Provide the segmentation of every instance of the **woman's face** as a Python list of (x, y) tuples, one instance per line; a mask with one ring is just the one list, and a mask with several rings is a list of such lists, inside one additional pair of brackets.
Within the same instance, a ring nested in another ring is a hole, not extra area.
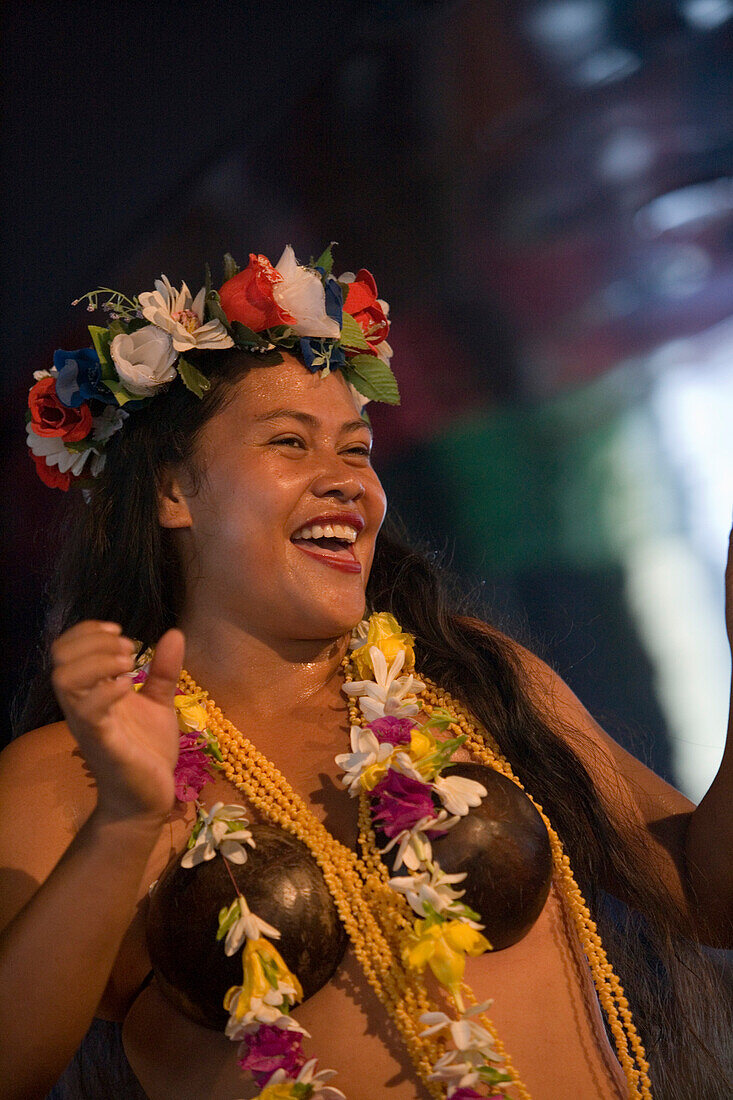
[(222, 615), (258, 637), (300, 639), (337, 637), (350, 629), (363, 616), (365, 588), (373, 557), (375, 540), (386, 511), (385, 494), (369, 460), (371, 436), (339, 371), (323, 379), (309, 373), (297, 359), (287, 356), (282, 365), (252, 369), (236, 386), (232, 400), (203, 428), (195, 458), (203, 477), (197, 491), (184, 494), (185, 514), (181, 536), (188, 588), (186, 618), (204, 605), (208, 613)]

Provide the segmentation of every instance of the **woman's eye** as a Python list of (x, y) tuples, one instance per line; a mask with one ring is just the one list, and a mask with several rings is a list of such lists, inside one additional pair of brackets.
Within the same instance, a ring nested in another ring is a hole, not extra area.
[(292, 436), (288, 437), (282, 437), (272, 441), (275, 445), (282, 446), (287, 446), (299, 448), (304, 446), (303, 442), (299, 437)]
[(368, 445), (358, 444), (348, 448), (347, 453), (357, 455), (362, 457), (369, 458), (371, 454), (371, 450)]

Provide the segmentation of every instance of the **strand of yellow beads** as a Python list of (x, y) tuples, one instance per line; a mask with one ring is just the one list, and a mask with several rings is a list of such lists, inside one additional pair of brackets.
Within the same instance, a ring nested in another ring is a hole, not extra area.
[[(643, 1044), (634, 1024), (622, 984), (610, 964), (584, 898), (575, 881), (569, 859), (564, 852), (560, 839), (540, 805), (528, 795), (542, 817), (549, 836), (556, 879), (566, 906), (572, 918), (589, 964), (599, 999), (613, 1036), (618, 1056), (628, 1083), (630, 1100), (651, 1100), (651, 1086)], [(424, 712), (429, 715), (437, 708), (447, 711), (452, 720), (451, 730), (466, 737), (465, 746), (475, 759), (502, 773), (524, 791), (523, 785), (515, 775), (508, 761), (502, 756), (496, 743), (449, 693), (423, 676), (426, 687), (421, 700)]]
[(441, 1085), (427, 1080), (434, 1064), (444, 1050), (445, 1042), (438, 1036), (420, 1036), (419, 1014), (432, 1008), (418, 979), (406, 970), (384, 931), (393, 912), (391, 900), (388, 911), (377, 920), (376, 913), (387, 899), (379, 889), (376, 906), (370, 906), (358, 856), (335, 839), (315, 817), (277, 769), (223, 714), (220, 709), (184, 669), (178, 683), (185, 693), (198, 695), (206, 709), (211, 730), (217, 740), (223, 760), (222, 772), (242, 793), (253, 808), (270, 822), (281, 827), (305, 843), (318, 863), (365, 976), (400, 1031), (409, 1055), (429, 1094), (438, 1100), (445, 1095)]

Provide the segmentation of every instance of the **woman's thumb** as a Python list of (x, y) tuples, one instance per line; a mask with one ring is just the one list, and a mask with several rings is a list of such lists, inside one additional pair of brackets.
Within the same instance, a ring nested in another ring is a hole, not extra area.
[(185, 646), (185, 638), (181, 631), (175, 628), (167, 631), (160, 639), (156, 647), (145, 684), (141, 690), (149, 698), (164, 704), (172, 704), (183, 663)]

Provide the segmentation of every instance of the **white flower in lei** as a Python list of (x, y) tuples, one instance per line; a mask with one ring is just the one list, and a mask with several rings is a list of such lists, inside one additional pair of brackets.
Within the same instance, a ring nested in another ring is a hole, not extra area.
[(194, 299), (184, 281), (180, 291), (175, 290), (166, 276), (162, 275), (160, 280), (155, 281), (155, 291), (141, 293), (138, 297), (143, 317), (151, 323), (170, 335), (173, 347), (178, 354), (194, 349), (203, 350), (222, 350), (233, 346), (233, 341), (220, 321), (214, 318), (203, 325), (205, 290), (203, 286)]
[(358, 795), (361, 789), (361, 778), (366, 769), (387, 759), (394, 750), (394, 746), (388, 743), (380, 743), (372, 731), (358, 726), (351, 726), (351, 740), (352, 752), (338, 755), (335, 759), (336, 764), (346, 772), (341, 779), (342, 784), (349, 787), (350, 794), (353, 798)]
[(328, 316), (326, 311), (324, 286), (318, 273), (297, 263), (293, 249), (287, 245), (274, 269), (282, 276), (281, 280), (273, 285), (273, 296), (278, 305), (298, 320), (290, 327), (297, 336), (306, 337), (338, 339), (341, 333), (340, 326), (336, 320)]
[(434, 863), (432, 869), (401, 877), (391, 877), (388, 885), (395, 891), (403, 894), (413, 910), (421, 917), (426, 915), (425, 905), (429, 905), (438, 913), (451, 910), (460, 897), (464, 897), (465, 891), (453, 890), (453, 885), (462, 882), (466, 877), (466, 873), (450, 874), (445, 873)]
[(404, 864), (410, 871), (418, 871), (425, 865), (432, 862), (432, 845), (427, 833), (436, 829), (442, 831), (448, 830), (461, 819), (457, 816), (449, 816), (445, 810), (441, 810), (436, 816), (422, 818), (410, 829), (401, 830), (381, 851), (385, 853), (389, 852), (395, 845), (399, 845), (394, 862), (395, 871)]
[(246, 939), (257, 940), (262, 936), (266, 936), (272, 939), (280, 939), (281, 932), (251, 911), (244, 896), (240, 894), (225, 912), (221, 912), (219, 920), (220, 935), (226, 928), (225, 955), (231, 956), (241, 949)]
[(304, 1065), (295, 1079), (291, 1078), (281, 1069), (277, 1070), (267, 1081), (267, 1087), (286, 1082), (310, 1087), (311, 1091), (303, 1093), (313, 1100), (345, 1100), (344, 1094), (340, 1090), (324, 1084), (335, 1074), (334, 1070), (327, 1069), (316, 1072), (317, 1059), (311, 1059)]
[(343, 690), (347, 695), (357, 697), (360, 709), (368, 723), (384, 716), (403, 717), (412, 717), (419, 712), (416, 694), (424, 690), (425, 684), (411, 674), (399, 677), (405, 661), (405, 652), (401, 649), (389, 666), (384, 655), (377, 646), (371, 646), (370, 651), (375, 680), (352, 681), (343, 685)]
[(212, 859), (218, 851), (229, 861), (236, 864), (244, 864), (248, 858), (244, 845), (255, 846), (249, 829), (244, 807), (234, 804), (226, 805), (218, 801), (208, 812), (199, 807), (199, 819), (192, 835), (193, 843), (181, 859), (181, 867), (191, 868), (202, 862)]
[(433, 787), (448, 812), (460, 816), (465, 816), (471, 807), (478, 807), (483, 799), (487, 794), (486, 788), (476, 781), (457, 775), (453, 775), (445, 777), (437, 775), (433, 781)]

